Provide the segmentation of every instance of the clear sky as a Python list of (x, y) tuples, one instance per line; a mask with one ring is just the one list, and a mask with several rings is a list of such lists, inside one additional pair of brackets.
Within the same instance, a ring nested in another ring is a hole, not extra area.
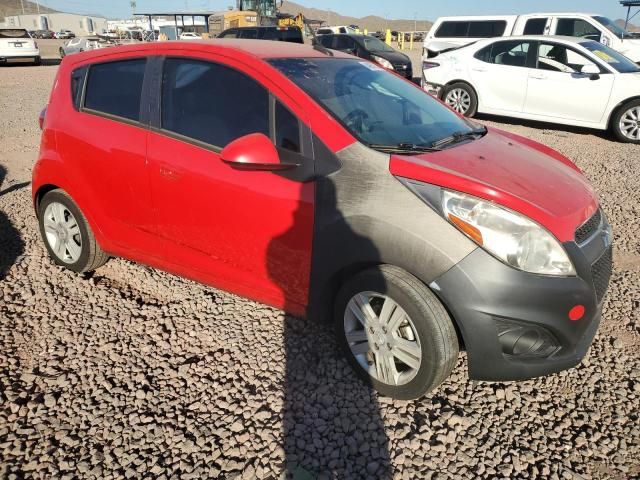
[[(297, 3), (310, 7), (329, 9), (340, 14), (358, 17), (377, 15), (397, 19), (403, 18), (413, 19), (414, 15), (419, 19), (434, 20), (438, 17), (445, 15), (530, 13), (544, 11), (568, 11), (600, 13), (613, 19), (624, 18), (627, 11), (615, 0), (450, 0), (445, 2), (432, 0), (296, 0)], [(106, 16), (119, 18), (129, 16), (131, 11), (128, 0), (40, 0), (41, 5), (70, 12), (102, 14)], [(231, 5), (235, 5), (235, 0), (137, 0), (137, 11), (206, 10), (222, 10)], [(640, 23), (640, 15), (638, 15), (636, 24)]]

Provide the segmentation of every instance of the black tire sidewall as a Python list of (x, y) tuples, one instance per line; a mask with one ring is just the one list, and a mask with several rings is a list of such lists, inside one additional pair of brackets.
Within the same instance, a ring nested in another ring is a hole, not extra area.
[[(370, 270), (358, 275), (346, 283), (340, 290), (336, 298), (334, 316), (334, 326), (338, 344), (342, 352), (359, 377), (367, 384), (383, 395), (403, 400), (415, 399), (429, 392), (441, 382), (441, 369), (446, 360), (438, 355), (441, 350), (436, 338), (442, 336), (437, 323), (433, 319), (433, 315), (439, 314), (431, 310), (426, 302), (421, 302), (408, 292), (393, 275), (388, 275), (381, 271)], [(418, 373), (409, 383), (399, 386), (392, 386), (379, 382), (368, 374), (358, 362), (351, 352), (344, 331), (344, 314), (349, 301), (356, 294), (365, 291), (372, 291), (384, 294), (391, 298), (400, 305), (413, 322), (421, 345), (423, 355)], [(439, 302), (435, 296), (432, 297)]]
[(625, 143), (640, 144), (640, 140), (633, 140), (626, 137), (620, 129), (619, 126), (622, 115), (631, 108), (640, 106), (640, 99), (636, 99), (628, 102), (619, 107), (616, 111), (612, 118), (611, 127), (613, 133), (618, 140)]
[[(89, 246), (90, 237), (85, 217), (70, 197), (60, 191), (53, 191), (46, 194), (42, 199), (39, 205), (38, 212), (38, 220), (41, 236), (49, 255), (56, 264), (67, 268), (76, 272), (83, 272), (89, 262), (90, 249)], [(82, 248), (80, 256), (76, 262), (72, 263), (67, 263), (58, 258), (50, 246), (46, 238), (46, 234), (44, 228), (44, 213), (48, 205), (54, 202), (62, 203), (73, 215), (78, 225), (80, 232), (82, 244)]]
[(468, 118), (472, 118), (476, 115), (478, 106), (478, 99), (475, 91), (472, 86), (464, 82), (457, 82), (453, 84), (446, 87), (443, 94), (442, 99), (444, 102), (449, 92), (455, 89), (463, 89), (470, 95), (471, 103), (469, 109), (463, 115)]

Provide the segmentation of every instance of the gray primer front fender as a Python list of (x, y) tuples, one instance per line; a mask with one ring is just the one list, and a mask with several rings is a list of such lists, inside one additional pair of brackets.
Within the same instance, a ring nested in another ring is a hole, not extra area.
[(343, 272), (378, 264), (392, 264), (407, 270), (427, 285), (459, 262), (478, 247), (451, 225), (389, 172), (390, 156), (373, 150), (357, 142), (337, 153), (337, 159), (322, 159), (317, 156), (332, 155), (326, 148), (315, 148), (317, 161), (342, 166), (331, 173), (316, 180), (316, 207), (310, 295), (310, 316), (328, 316), (327, 308), (337, 287), (336, 276)]

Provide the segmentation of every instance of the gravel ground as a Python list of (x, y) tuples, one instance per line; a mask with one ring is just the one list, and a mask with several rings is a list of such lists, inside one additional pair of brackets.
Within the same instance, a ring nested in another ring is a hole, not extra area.
[(640, 476), (640, 319), (639, 178), (637, 172), (640, 147), (618, 144), (594, 132), (513, 121), (482, 120), (546, 143), (573, 158), (598, 189), (615, 232), (617, 250), (611, 287), (605, 303), (603, 324), (586, 361), (571, 371), (521, 383), (478, 383), (468, 381), (464, 356), (451, 377), (434, 394), (409, 403), (379, 398), (358, 381), (338, 354), (329, 329), (286, 316), (282, 312), (127, 261), (114, 259), (92, 275), (77, 275), (57, 267), (47, 259), (37, 231), (28, 184), (39, 141), (37, 116), (46, 101), (57, 67), (0, 67), (0, 416), (0, 478), (281, 478), (286, 468), (296, 478), (502, 478), (625, 479)]

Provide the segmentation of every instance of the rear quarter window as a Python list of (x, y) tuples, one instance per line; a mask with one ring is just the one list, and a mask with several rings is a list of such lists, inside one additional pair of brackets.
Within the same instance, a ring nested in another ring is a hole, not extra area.
[(134, 121), (139, 121), (140, 106), (146, 59), (131, 59), (133, 60), (116, 61), (107, 63), (90, 65), (86, 87), (84, 108)]
[(73, 71), (71, 75), (71, 93), (73, 105), (75, 110), (80, 110), (85, 82), (88, 67), (83, 67)]

